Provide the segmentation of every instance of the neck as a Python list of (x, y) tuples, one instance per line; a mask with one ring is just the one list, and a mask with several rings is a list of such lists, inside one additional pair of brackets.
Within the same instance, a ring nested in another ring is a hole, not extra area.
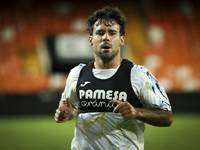
[(95, 57), (94, 68), (97, 69), (114, 69), (118, 67), (121, 63), (122, 62), (122, 58), (121, 57), (117, 57), (113, 58), (110, 62), (104, 63), (99, 57)]

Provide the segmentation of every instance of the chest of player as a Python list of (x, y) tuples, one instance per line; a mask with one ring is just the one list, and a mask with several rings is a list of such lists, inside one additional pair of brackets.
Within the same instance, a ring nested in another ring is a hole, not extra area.
[(91, 112), (112, 112), (116, 105), (109, 102), (112, 100), (128, 101), (130, 103), (135, 107), (140, 107), (141, 105), (140, 101), (138, 99), (133, 91), (130, 80), (130, 75), (131, 65), (128, 69), (126, 64), (122, 62), (122, 63), (117, 72), (111, 77), (107, 79), (99, 79), (94, 76), (92, 70), (92, 64), (90, 64), (82, 69), (79, 78), (77, 85), (77, 93), (79, 100), (79, 111), (80, 113)]

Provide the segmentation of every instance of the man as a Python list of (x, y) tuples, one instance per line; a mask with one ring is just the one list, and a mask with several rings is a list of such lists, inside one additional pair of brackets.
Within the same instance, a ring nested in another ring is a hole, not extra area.
[(86, 65), (84, 64), (80, 64), (71, 70), (66, 82), (66, 86), (61, 99), (59, 106), (55, 114), (55, 119), (58, 123), (73, 119), (78, 116), (73, 140), (71, 146), (71, 150), (90, 150), (94, 149), (101, 150), (123, 150), (127, 149), (134, 150), (140, 150), (144, 149), (144, 139), (143, 135), (144, 131), (144, 122), (156, 126), (170, 126), (173, 120), (171, 108), (168, 98), (163, 88), (155, 78), (145, 67), (136, 65), (129, 61), (121, 58), (120, 54), (121, 48), (124, 44), (125, 36), (124, 28), (126, 22), (120, 11), (116, 8), (106, 7), (95, 12), (87, 21), (89, 34), (89, 44), (94, 48), (94, 61)]

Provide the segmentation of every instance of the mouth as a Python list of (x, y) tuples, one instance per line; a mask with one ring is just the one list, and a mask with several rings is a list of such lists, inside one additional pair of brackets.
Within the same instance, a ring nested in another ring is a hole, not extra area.
[(111, 48), (111, 44), (107, 43), (103, 43), (101, 46), (101, 49), (106, 52), (110, 50)]
[(104, 49), (108, 49), (112, 48), (108, 45), (105, 45), (101, 47)]

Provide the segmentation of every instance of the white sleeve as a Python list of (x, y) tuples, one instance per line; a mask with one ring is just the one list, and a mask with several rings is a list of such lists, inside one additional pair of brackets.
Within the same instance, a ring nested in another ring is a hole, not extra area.
[(144, 107), (145, 108), (149, 109), (154, 108), (159, 108), (164, 110), (171, 111), (171, 106), (167, 95), (163, 87), (158, 81), (144, 66), (134, 65), (131, 71), (131, 83), (134, 91), (137, 96), (140, 100)]
[(67, 78), (65, 88), (63, 94), (62, 92), (61, 100), (65, 101), (67, 97), (69, 97), (72, 104), (75, 108), (78, 108), (78, 98), (76, 92), (76, 87), (79, 76), (79, 74), (81, 70), (85, 65), (86, 64), (79, 64), (79, 65), (75, 67), (72, 69), (71, 70)]

